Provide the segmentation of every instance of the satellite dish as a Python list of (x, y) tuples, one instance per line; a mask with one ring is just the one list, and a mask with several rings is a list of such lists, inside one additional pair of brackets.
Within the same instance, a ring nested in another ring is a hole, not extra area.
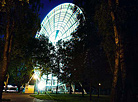
[(70, 3), (65, 3), (61, 4), (57, 6), (49, 12), (43, 20), (41, 24), (41, 28), (40, 32), (36, 34), (36, 38), (39, 38), (40, 35), (44, 35), (48, 37), (51, 43), (52, 42), (54, 46), (58, 40), (62, 40), (61, 39), (65, 41), (69, 40), (71, 37), (71, 33), (72, 33), (76, 31), (76, 29), (80, 23), (80, 20), (79, 16), (82, 15), (83, 17), (83, 19), (85, 19), (83, 13), (79, 7), (74, 4)]

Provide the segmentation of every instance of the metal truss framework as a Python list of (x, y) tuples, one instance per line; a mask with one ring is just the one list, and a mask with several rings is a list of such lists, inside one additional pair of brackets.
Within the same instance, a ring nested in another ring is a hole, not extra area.
[[(53, 42), (51, 43), (56, 44), (57, 41), (62, 39), (63, 40), (65, 41), (70, 39), (71, 37), (71, 33), (75, 32), (76, 30), (76, 29), (80, 23), (79, 15), (83, 14), (80, 8), (77, 6), (71, 3), (64, 3), (62, 4), (61, 4), (57, 6), (48, 13), (47, 15), (43, 20), (41, 24), (41, 28), (40, 32), (36, 34), (36, 36), (38, 39), (40, 35), (44, 35), (49, 37), (50, 42)], [(84, 20), (84, 15), (83, 18)]]

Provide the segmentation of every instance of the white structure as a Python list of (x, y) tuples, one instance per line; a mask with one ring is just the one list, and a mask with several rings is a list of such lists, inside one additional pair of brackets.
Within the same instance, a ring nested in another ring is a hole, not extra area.
[(70, 39), (71, 37), (71, 33), (75, 32), (76, 30), (76, 29), (80, 23), (80, 17), (78, 16), (82, 15), (83, 18), (81, 19), (85, 20), (85, 18), (80, 8), (77, 6), (71, 3), (64, 3), (62, 4), (61, 4), (57, 6), (49, 12), (43, 20), (41, 24), (41, 28), (40, 33), (39, 31), (36, 35), (36, 38), (40, 38), (38, 37), (43, 34), (43, 35), (48, 36), (50, 41), (54, 44), (59, 40), (61, 40), (61, 39), (65, 41)]
[(60, 81), (58, 82), (57, 83), (58, 80), (56, 76), (52, 76), (54, 75), (52, 73), (47, 75), (42, 75), (40, 78), (40, 73), (42, 73), (38, 70), (35, 70), (35, 72), (34, 76), (36, 79), (36, 87), (37, 89), (35, 90), (44, 91), (49, 91), (56, 92), (56, 88), (58, 85), (58, 91), (63, 92), (67, 92), (66, 85), (61, 83)]
[[(71, 32), (72, 33), (76, 31), (76, 29), (80, 23), (80, 15), (82, 16), (82, 20), (85, 20), (83, 13), (79, 7), (74, 4), (70, 3), (64, 3), (57, 6), (49, 12), (43, 20), (41, 24), (41, 28), (40, 32), (37, 32), (36, 37), (37, 38), (38, 38), (42, 35), (48, 36), (51, 43), (52, 41), (53, 45), (56, 45), (56, 41), (57, 43), (59, 39), (60, 41), (61, 39), (65, 41), (70, 40), (71, 36)], [(54, 77), (52, 73), (47, 76), (48, 75), (42, 75), (39, 81), (38, 85), (39, 89), (44, 90), (42, 89), (56, 91), (57, 82), (57, 78), (55, 75)], [(66, 89), (66, 85), (59, 82), (58, 83), (59, 89), (65, 91)], [(36, 75), (40, 76), (40, 72), (36, 70), (35, 73)]]

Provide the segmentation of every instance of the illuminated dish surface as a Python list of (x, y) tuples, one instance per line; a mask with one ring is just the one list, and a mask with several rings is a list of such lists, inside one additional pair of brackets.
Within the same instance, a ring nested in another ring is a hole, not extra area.
[[(57, 41), (62, 39), (62, 40), (66, 41), (70, 39), (71, 37), (71, 33), (75, 32), (76, 30), (76, 29), (80, 23), (80, 17), (78, 16), (83, 15), (83, 14), (80, 8), (77, 6), (71, 3), (65, 3), (61, 4), (57, 6), (49, 12), (43, 20), (41, 24), (41, 28), (40, 33), (39, 31), (36, 35), (36, 38), (38, 38), (41, 36), (39, 35), (44, 35), (48, 37), (49, 37), (50, 42), (53, 42), (51, 43), (56, 44)], [(84, 15), (83, 18), (84, 20)]]

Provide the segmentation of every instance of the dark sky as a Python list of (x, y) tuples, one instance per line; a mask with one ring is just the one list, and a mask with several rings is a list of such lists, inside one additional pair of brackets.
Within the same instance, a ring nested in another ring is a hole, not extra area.
[(48, 0), (41, 0), (41, 1), (43, 4), (44, 5), (42, 9), (41, 8), (39, 14), (40, 12), (41, 23), (42, 21), (49, 12), (55, 7), (60, 4), (65, 3), (71, 3), (74, 1), (72, 0), (51, 0), (51, 2)]

